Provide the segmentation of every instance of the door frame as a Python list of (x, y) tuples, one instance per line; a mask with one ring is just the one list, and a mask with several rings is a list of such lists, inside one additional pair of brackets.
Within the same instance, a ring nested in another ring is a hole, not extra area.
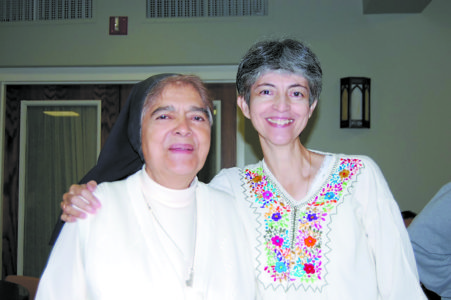
[(21, 103), (20, 136), (19, 159), (19, 177), (18, 206), (18, 212), (17, 257), (17, 275), (23, 275), (24, 261), (25, 222), (24, 220), (26, 203), (25, 196), (25, 173), (27, 162), (26, 155), (26, 151), (28, 136), (27, 127), (28, 117), (28, 107), (57, 107), (59, 108), (68, 106), (72, 107), (76, 106), (81, 107), (87, 106), (96, 108), (97, 128), (95, 133), (96, 137), (96, 159), (100, 152), (101, 146), (101, 100), (43, 100), (35, 101), (23, 100)]

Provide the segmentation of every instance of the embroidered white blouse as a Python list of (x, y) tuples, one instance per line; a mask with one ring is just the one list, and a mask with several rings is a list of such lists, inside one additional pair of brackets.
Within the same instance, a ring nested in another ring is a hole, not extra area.
[(378, 166), (368, 157), (327, 154), (323, 164), (315, 179), (307, 196), (301, 201), (297, 202), (280, 186), (263, 161), (242, 169), (234, 168), (221, 171), (209, 185), (234, 195), (239, 212), (245, 223), (246, 230), (251, 239), (253, 261), (261, 299), (306, 299), (310, 300), (331, 299), (343, 300), (348, 299), (369, 300), (392, 299), (426, 299), (420, 287), (414, 257), (407, 233), (403, 223), (399, 209)]

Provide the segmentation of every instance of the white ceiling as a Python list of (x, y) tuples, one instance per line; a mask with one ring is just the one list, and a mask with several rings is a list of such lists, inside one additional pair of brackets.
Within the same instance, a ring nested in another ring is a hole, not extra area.
[(363, 0), (363, 14), (374, 14), (397, 13), (421, 13), (427, 6), (432, 0)]

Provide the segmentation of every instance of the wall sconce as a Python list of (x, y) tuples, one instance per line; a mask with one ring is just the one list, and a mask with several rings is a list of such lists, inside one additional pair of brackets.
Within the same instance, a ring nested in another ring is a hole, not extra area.
[(370, 128), (370, 89), (371, 79), (363, 77), (347, 77), (345, 78), (341, 78), (341, 91), (340, 96), (341, 100), (340, 105), (340, 128)]

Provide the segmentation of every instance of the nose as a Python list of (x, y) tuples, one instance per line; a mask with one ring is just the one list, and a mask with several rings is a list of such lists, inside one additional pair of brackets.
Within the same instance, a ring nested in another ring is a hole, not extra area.
[(176, 134), (183, 136), (191, 135), (192, 131), (189, 120), (188, 119), (184, 117), (177, 123), (175, 130), (175, 134)]
[(289, 97), (285, 95), (282, 95), (274, 99), (273, 108), (279, 111), (286, 111), (290, 109), (290, 101)]

